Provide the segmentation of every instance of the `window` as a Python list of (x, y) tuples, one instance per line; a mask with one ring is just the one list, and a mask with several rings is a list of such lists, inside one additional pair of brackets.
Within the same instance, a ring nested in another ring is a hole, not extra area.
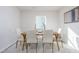
[(46, 22), (46, 16), (36, 16), (36, 30), (40, 32), (45, 30)]

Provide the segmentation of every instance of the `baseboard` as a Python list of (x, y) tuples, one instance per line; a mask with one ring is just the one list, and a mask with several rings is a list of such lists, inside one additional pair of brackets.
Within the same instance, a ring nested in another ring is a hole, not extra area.
[(8, 48), (12, 47), (16, 42), (17, 41), (14, 42), (6, 47), (0, 50), (0, 54), (1, 53), (5, 52)]

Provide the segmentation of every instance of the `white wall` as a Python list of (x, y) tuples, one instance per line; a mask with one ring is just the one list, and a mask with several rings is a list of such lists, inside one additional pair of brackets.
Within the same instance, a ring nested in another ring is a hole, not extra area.
[(76, 7), (74, 6), (65, 6), (59, 11), (60, 23), (60, 27), (61, 27), (65, 26), (63, 25), (64, 23), (64, 13)]
[(53, 11), (55, 12), (47, 11), (35, 11), (37, 12), (33, 11), (24, 11), (21, 13), (22, 19), (21, 17), (21, 22), (22, 26), (21, 27), (23, 31), (34, 30), (35, 28), (35, 24), (36, 16), (46, 16), (47, 18), (47, 22), (46, 29), (51, 29), (49, 30), (57, 31), (58, 27), (59, 20), (57, 19), (59, 19), (58, 12)]
[(0, 51), (4, 49), (15, 42), (17, 38), (16, 31), (16, 29), (20, 27), (19, 24), (20, 17), (20, 13), (18, 9), (15, 7), (1, 7), (0, 5)]
[[(76, 6), (67, 6), (67, 7), (66, 6), (60, 10), (60, 26), (62, 28), (63, 31), (62, 32), (64, 34), (64, 41), (68, 44), (70, 44), (70, 47), (72, 45), (73, 48), (79, 49), (79, 22), (76, 23), (68, 23), (68, 24), (64, 24), (64, 13), (76, 7)], [(71, 40), (69, 41), (69, 40)], [(71, 41), (71, 42), (70, 42)]]
[(59, 12), (60, 21), (59, 24), (60, 22), (59, 26), (62, 30), (62, 33), (64, 37), (64, 41), (67, 42), (67, 38), (68, 40), (67, 35), (67, 30), (65, 29), (67, 29), (64, 23), (64, 13), (74, 8), (73, 6), (66, 6), (62, 8)]

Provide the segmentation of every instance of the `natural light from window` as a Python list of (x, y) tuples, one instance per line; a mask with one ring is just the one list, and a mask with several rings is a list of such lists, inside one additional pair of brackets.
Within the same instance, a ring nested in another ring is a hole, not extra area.
[(39, 31), (44, 31), (45, 30), (46, 22), (46, 16), (36, 16), (36, 30)]
[(68, 45), (75, 49), (78, 49), (78, 44), (76, 40), (76, 38), (79, 36), (70, 28), (68, 28)]

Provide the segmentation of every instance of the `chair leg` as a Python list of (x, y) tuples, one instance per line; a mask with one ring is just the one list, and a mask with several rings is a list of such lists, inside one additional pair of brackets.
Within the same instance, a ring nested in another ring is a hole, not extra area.
[(62, 46), (63, 49), (63, 42), (61, 42)]
[(26, 50), (28, 48), (28, 44), (26, 42)]
[(16, 49), (18, 44), (18, 39), (16, 42)]
[(32, 44), (28, 43), (28, 47), (29, 46)]
[(24, 43), (23, 41), (22, 50), (24, 50)]
[(59, 45), (57, 40), (58, 51), (60, 50)]
[(20, 47), (22, 45), (22, 41), (20, 41)]
[(28, 52), (28, 44), (26, 42), (26, 52)]
[(52, 54), (53, 52), (53, 48), (54, 42), (52, 42)]

